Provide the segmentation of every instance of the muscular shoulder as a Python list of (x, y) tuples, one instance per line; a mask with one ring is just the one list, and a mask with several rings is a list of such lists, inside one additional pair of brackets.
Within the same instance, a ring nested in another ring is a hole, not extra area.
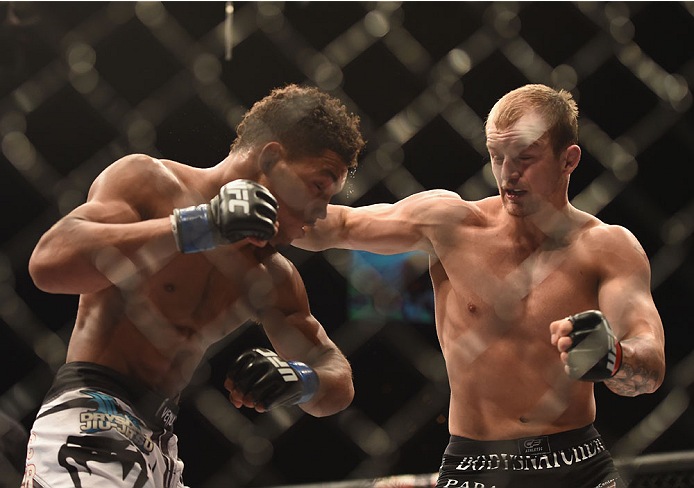
[(407, 204), (408, 209), (428, 222), (438, 225), (449, 223), (458, 223), (462, 221), (471, 220), (475, 221), (481, 218), (483, 213), (476, 202), (470, 202), (462, 199), (460, 195), (451, 191), (438, 189), (420, 192), (401, 201), (402, 204)]
[(270, 305), (287, 313), (293, 313), (300, 310), (308, 311), (309, 307), (305, 286), (298, 271), (292, 262), (287, 258), (269, 246), (257, 250), (255, 254), (260, 259), (266, 270), (271, 280), (274, 291), (274, 304), (266, 303), (263, 305)]
[(465, 203), (457, 193), (448, 190), (438, 189), (421, 191), (402, 200), (414, 203), (427, 203), (432, 208), (437, 208), (442, 209), (448, 207), (454, 207)]
[(179, 185), (178, 172), (177, 168), (180, 164), (170, 161), (166, 164), (159, 160), (143, 154), (132, 154), (123, 157), (110, 165), (97, 177), (92, 186), (90, 193), (104, 190), (108, 187), (115, 187), (122, 190), (136, 191), (144, 187), (153, 188), (173, 188)]
[(624, 227), (617, 225), (608, 225), (596, 219), (590, 223), (581, 234), (578, 241), (582, 250), (603, 270), (609, 270), (617, 268), (626, 268), (634, 270), (641, 269), (646, 271), (649, 267), (648, 258), (643, 248), (633, 233)]
[(588, 224), (580, 237), (585, 246), (589, 247), (591, 251), (596, 251), (600, 249), (606, 250), (613, 249), (624, 250), (624, 248), (633, 248), (639, 252), (643, 252), (643, 250), (633, 233), (623, 226), (607, 224), (597, 220)]
[(94, 181), (89, 191), (88, 200), (104, 202), (115, 201), (126, 202), (140, 213), (143, 217), (157, 213), (156, 208), (160, 206), (172, 206), (177, 204), (184, 192), (184, 187), (181, 176), (185, 171), (184, 165), (171, 161), (162, 161), (143, 154), (132, 154), (117, 160), (104, 170)]

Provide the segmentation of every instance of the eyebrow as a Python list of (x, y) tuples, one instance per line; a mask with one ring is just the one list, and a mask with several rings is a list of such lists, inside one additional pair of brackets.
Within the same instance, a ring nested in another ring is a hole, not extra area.
[(336, 184), (339, 180), (338, 176), (332, 170), (325, 168), (323, 169), (322, 169), (320, 173), (329, 177), (333, 180)]

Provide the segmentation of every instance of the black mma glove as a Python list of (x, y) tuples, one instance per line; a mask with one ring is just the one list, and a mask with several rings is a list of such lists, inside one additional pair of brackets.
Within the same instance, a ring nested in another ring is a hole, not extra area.
[(275, 407), (298, 404), (308, 402), (318, 390), (319, 382), (316, 372), (307, 365), (301, 362), (291, 361), (287, 362), (283, 360), (272, 350), (261, 348), (255, 348), (240, 355), (230, 366), (227, 373), (227, 378), (233, 382), (233, 387), (245, 395), (250, 395), (255, 405), (261, 405), (266, 411)]
[(182, 253), (192, 253), (213, 249), (218, 245), (229, 244), (251, 236), (266, 241), (274, 236), (278, 205), (273, 195), (263, 186), (253, 181), (239, 179), (222, 186), (218, 195), (213, 198), (210, 203), (174, 210), (171, 219), (172, 227), (178, 248)]
[(568, 365), (570, 369), (569, 376), (573, 379), (592, 382), (604, 381), (615, 375), (621, 366), (622, 354), (621, 345), (615, 336), (605, 316), (600, 311), (592, 310), (573, 315), (569, 319), (573, 325), (573, 331), (568, 335), (572, 340), (572, 344), (568, 350)]

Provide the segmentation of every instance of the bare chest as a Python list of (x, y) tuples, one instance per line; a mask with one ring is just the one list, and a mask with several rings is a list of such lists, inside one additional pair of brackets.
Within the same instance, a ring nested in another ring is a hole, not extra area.
[(440, 262), (441, 273), (432, 272), (437, 302), (446, 304), (446, 310), (439, 310), (447, 320), (443, 324), (453, 335), (472, 328), (476, 329), (476, 334), (499, 339), (513, 337), (525, 343), (539, 339), (544, 343), (549, 336), (548, 329), (550, 322), (584, 310), (597, 307), (597, 275), (585, 263), (581, 252), (571, 245), (563, 246), (541, 246), (535, 250), (520, 249), (512, 245), (484, 239), (475, 246), (453, 248), (442, 254)]
[(273, 290), (265, 266), (254, 259), (246, 256), (229, 257), (221, 254), (208, 254), (179, 256), (148, 280), (144, 294), (151, 305), (167, 322), (182, 330), (188, 329), (213, 341), (222, 337), (254, 316), (254, 304), (262, 303)]

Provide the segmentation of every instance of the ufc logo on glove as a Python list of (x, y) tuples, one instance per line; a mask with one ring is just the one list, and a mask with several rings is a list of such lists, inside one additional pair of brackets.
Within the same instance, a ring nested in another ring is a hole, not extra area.
[(261, 349), (256, 350), (263, 356), (269, 359), (271, 363), (275, 366), (285, 382), (298, 381), (298, 378), (294, 371), (289, 364), (281, 359), (275, 352)]
[(250, 212), (249, 199), (248, 190), (244, 189), (240, 189), (224, 188), (228, 196), (233, 198), (228, 201), (228, 211), (236, 214), (236, 208), (240, 207), (244, 214), (248, 215)]
[(297, 361), (285, 361), (272, 350), (263, 348), (255, 348), (243, 353), (230, 364), (227, 373), (227, 378), (233, 383), (233, 389), (252, 397), (254, 404), (261, 405), (267, 410), (280, 406), (294, 405), (308, 402), (317, 393), (319, 386), (319, 380), (316, 372), (307, 364)]
[(209, 203), (183, 208), (174, 209), (170, 218), (173, 233), (178, 249), (185, 254), (210, 250), (220, 245), (230, 244), (249, 237), (266, 241), (272, 238), (275, 233), (275, 226), (278, 204), (273, 195), (263, 186), (253, 181), (240, 179), (228, 183), (222, 187), (217, 195)]

